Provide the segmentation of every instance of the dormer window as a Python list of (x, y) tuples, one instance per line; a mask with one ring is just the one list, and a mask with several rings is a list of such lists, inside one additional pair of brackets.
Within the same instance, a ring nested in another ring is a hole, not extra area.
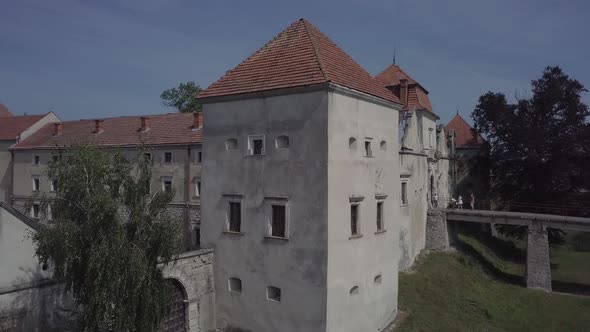
[(251, 135), (249, 136), (248, 137), (248, 154), (251, 155), (264, 155), (265, 153), (264, 135)]

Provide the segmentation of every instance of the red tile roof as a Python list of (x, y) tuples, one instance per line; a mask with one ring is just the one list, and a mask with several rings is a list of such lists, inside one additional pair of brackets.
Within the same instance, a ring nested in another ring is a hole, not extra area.
[(62, 134), (55, 136), (55, 123), (49, 123), (23, 141), (15, 145), (14, 149), (23, 149), (38, 148), (43, 149), (67, 146), (73, 143), (90, 143), (102, 146), (132, 146), (144, 144), (149, 145), (167, 145), (194, 144), (202, 142), (202, 129), (193, 130), (194, 117), (192, 113), (169, 113), (171, 114), (153, 115), (146, 116), (151, 121), (150, 129), (145, 132), (141, 132), (141, 116), (133, 116), (102, 119), (102, 132), (95, 134), (95, 120), (83, 120), (62, 122)]
[(2, 104), (0, 104), (0, 117), (10, 117), (14, 115), (9, 111), (7, 107), (6, 107)]
[(390, 88), (399, 97), (399, 87), (401, 79), (406, 79), (408, 86), (408, 105), (404, 105), (404, 110), (413, 108), (420, 109), (425, 109), (434, 114), (428, 95), (428, 91), (414, 79), (397, 65), (393, 64), (386, 68), (379, 74), (376, 77), (383, 85)]
[(0, 140), (16, 140), (21, 133), (46, 116), (47, 115), (27, 115), (23, 116), (16, 116), (0, 117)]
[(452, 130), (456, 131), (455, 132), (455, 145), (457, 148), (468, 147), (480, 147), (484, 142), (484, 140), (478, 133), (475, 138), (473, 137), (472, 128), (458, 113), (445, 127), (446, 132), (448, 133)]
[(317, 28), (303, 18), (292, 24), (247, 59), (199, 94), (198, 99), (231, 95), (318, 84), (330, 82), (384, 99), (391, 102), (399, 103), (399, 99), (389, 91)]
[(417, 84), (417, 81), (411, 77), (397, 65), (393, 64), (386, 68), (381, 72), (375, 78), (381, 82), (386, 86), (394, 86), (400, 84), (400, 79), (406, 79), (408, 82), (408, 84)]

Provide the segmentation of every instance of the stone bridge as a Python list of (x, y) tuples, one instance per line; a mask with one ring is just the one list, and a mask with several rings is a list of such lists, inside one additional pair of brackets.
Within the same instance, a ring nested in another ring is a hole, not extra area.
[(524, 226), (528, 227), (527, 236), (527, 247), (525, 281), (528, 288), (538, 288), (548, 291), (552, 291), (549, 248), (547, 228), (553, 228), (565, 230), (585, 231), (590, 232), (590, 218), (586, 218), (556, 215), (498, 211), (482, 210), (446, 209), (438, 208), (428, 210), (425, 250), (447, 250), (456, 239), (456, 233), (454, 225), (455, 221), (471, 222), (487, 224), (499, 224)]

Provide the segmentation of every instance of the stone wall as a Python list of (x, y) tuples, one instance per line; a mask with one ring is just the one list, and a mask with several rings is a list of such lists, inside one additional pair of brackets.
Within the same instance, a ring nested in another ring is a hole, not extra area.
[(425, 247), (426, 250), (431, 250), (442, 251), (450, 249), (450, 242), (447, 222), (446, 221), (446, 216), (444, 212), (433, 210), (429, 210), (427, 213), (426, 232)]
[(209, 249), (202, 249), (181, 254), (178, 259), (163, 267), (164, 277), (176, 280), (181, 284), (185, 291), (187, 326), (189, 332), (212, 331), (215, 329), (215, 295), (213, 273), (213, 263), (214, 257), (213, 250)]
[(548, 291), (552, 291), (549, 247), (547, 230), (541, 222), (532, 221), (527, 233), (527, 255), (525, 276), (526, 280), (526, 284), (528, 288), (539, 288)]

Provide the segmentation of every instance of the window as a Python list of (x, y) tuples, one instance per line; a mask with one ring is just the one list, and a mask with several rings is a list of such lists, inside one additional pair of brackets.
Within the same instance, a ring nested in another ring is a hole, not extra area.
[(228, 230), (231, 232), (241, 232), (241, 203), (237, 202), (229, 202), (229, 221)]
[(385, 140), (382, 140), (380, 143), (380, 149), (384, 151), (387, 149), (387, 144)]
[(242, 283), (241, 279), (233, 277), (232, 276), (229, 280), (228, 285), (229, 283), (229, 290), (232, 292), (241, 293), (242, 291)]
[(51, 180), (50, 185), (50, 191), (53, 192), (57, 191), (57, 180)]
[(165, 152), (164, 155), (164, 162), (167, 163), (172, 163), (173, 159), (172, 156), (172, 152)]
[(380, 274), (376, 276), (375, 275), (374, 282), (374, 283), (379, 284), (383, 283), (382, 282), (382, 275)]
[(172, 192), (173, 186), (172, 182), (172, 178), (162, 178), (162, 190), (166, 192)]
[(200, 228), (196, 227), (195, 229), (194, 227), (194, 246), (195, 248), (199, 248), (201, 247), (200, 238)]
[(197, 153), (197, 162), (200, 163), (202, 162), (202, 152), (200, 151), (198, 152)]
[(250, 135), (252, 136), (248, 136), (248, 154), (251, 155), (263, 155), (265, 154), (264, 141), (264, 135)]
[(359, 205), (357, 204), (352, 204), (350, 207), (350, 213), (351, 221), (350, 219), (351, 227), (351, 235), (354, 236), (360, 235), (359, 230), (358, 215)]
[(31, 216), (34, 218), (39, 218), (40, 206), (39, 204), (33, 204), (31, 208)]
[(47, 219), (48, 221), (52, 221), (53, 219), (52, 213), (51, 206), (49, 203), (47, 206)]
[(352, 150), (356, 150), (356, 139), (354, 137), (350, 137), (349, 140), (349, 148)]
[(380, 231), (384, 230), (383, 219), (383, 202), (377, 202), (377, 213), (376, 217), (377, 231)]
[(370, 140), (366, 140), (364, 144), (365, 148), (365, 157), (372, 157), (371, 142)]
[(280, 302), (281, 300), (281, 289), (277, 287), (272, 286), (268, 286), (267, 289), (267, 299), (273, 301)]
[(148, 163), (151, 162), (152, 158), (152, 157), (151, 153), (145, 153), (143, 154), (144, 162)]
[(201, 189), (201, 183), (198, 179), (195, 183), (195, 197), (200, 197)]
[(401, 201), (402, 205), (406, 205), (408, 204), (407, 189), (407, 181), (403, 181), (401, 184)]
[(271, 234), (271, 236), (285, 238), (286, 236), (286, 207), (283, 205), (271, 205), (272, 211)]
[(237, 145), (238, 145), (237, 139), (233, 138), (229, 138), (231, 139), (227, 139), (225, 143), (226, 149), (227, 150), (237, 149)]
[(35, 165), (39, 165), (40, 163), (40, 156), (38, 155), (34, 155), (33, 158), (33, 164)]
[(288, 148), (289, 146), (289, 137), (284, 135), (282, 135), (277, 137), (275, 142), (276, 146), (276, 148)]
[(359, 288), (358, 286), (354, 286), (349, 290), (349, 294), (352, 295), (357, 295), (359, 292)]
[(54, 163), (59, 161), (59, 157), (58, 155), (54, 155), (53, 154), (52, 159)]
[(40, 189), (40, 181), (39, 177), (33, 177), (32, 182), (33, 180), (33, 191), (39, 191)]

